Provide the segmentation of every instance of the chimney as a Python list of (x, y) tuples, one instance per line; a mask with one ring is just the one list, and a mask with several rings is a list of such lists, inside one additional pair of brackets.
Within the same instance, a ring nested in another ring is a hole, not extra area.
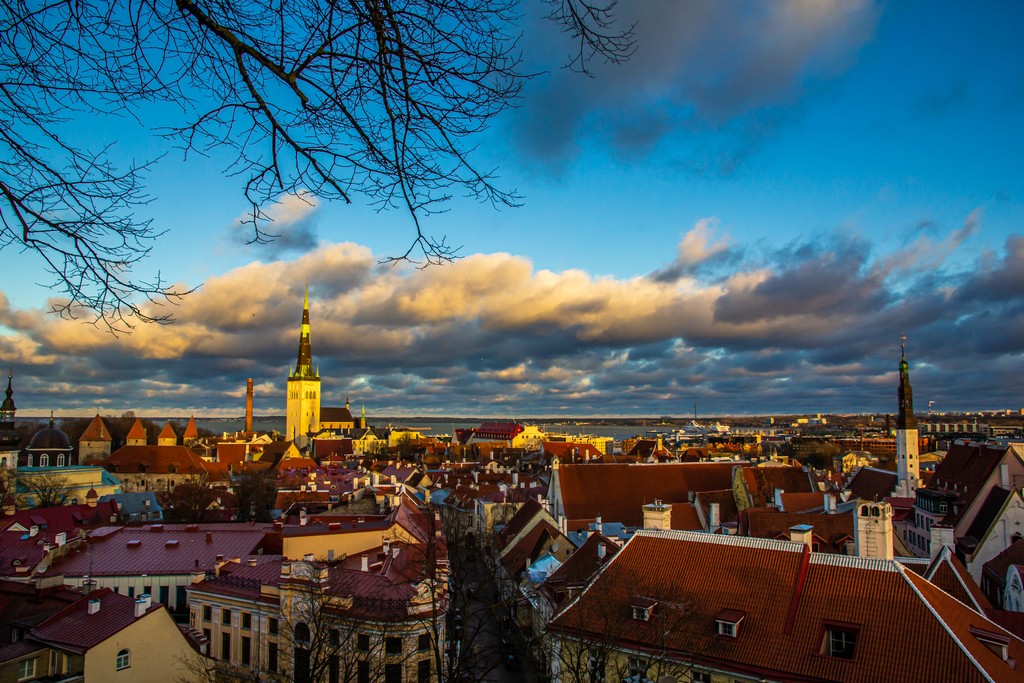
[(720, 504), (716, 502), (712, 502), (710, 505), (708, 525), (709, 525), (708, 531), (711, 532), (718, 530), (721, 525), (720, 518)]
[(361, 554), (361, 571), (365, 572), (369, 572), (369, 558), (367, 554)]
[(597, 515), (595, 522), (595, 531), (599, 534), (603, 534), (603, 525), (601, 515)]
[(1010, 490), (1009, 464), (1005, 463), (1001, 463), (999, 467), (1000, 471), (1000, 487), (1006, 490)]
[(307, 513), (306, 508), (301, 508), (299, 512), (299, 519), (300, 525), (305, 526), (307, 523)]
[(807, 546), (809, 550), (813, 550), (813, 526), (805, 524), (790, 526), (790, 540), (795, 543), (801, 543)]
[(782, 496), (785, 490), (781, 488), (774, 488), (773, 493), (773, 504), (776, 509), (780, 511), (784, 511), (784, 507), (782, 499)]
[(147, 610), (148, 606), (145, 601), (141, 597), (135, 601), (134, 610), (134, 614), (135, 618), (139, 618), (143, 616)]
[(100, 612), (101, 602), (99, 599), (89, 599), (87, 607), (87, 611), (90, 615)]
[(598, 543), (597, 555), (599, 560), (602, 561), (605, 559), (606, 553), (606, 548), (603, 542)]
[(518, 487), (519, 485), (519, 473), (517, 472), (513, 472), (512, 477), (512, 483), (513, 487)]
[(31, 537), (35, 537), (38, 533), (39, 529), (38, 525), (31, 525), (29, 531), (29, 536)]
[(314, 557), (313, 553), (308, 553), (304, 554), (303, 558), (305, 562), (313, 562), (314, 558)]
[(954, 532), (954, 528), (949, 526), (936, 524), (932, 526), (930, 534), (930, 558), (933, 559), (939, 554), (944, 546), (948, 546), (952, 551), (955, 545)]
[(253, 378), (248, 378), (247, 382), (246, 401), (245, 424), (245, 431), (250, 434), (253, 430)]
[(206, 534), (206, 543), (209, 544), (213, 542), (213, 538), (212, 531), (207, 531)]
[(892, 508), (888, 503), (868, 502), (861, 502), (855, 511), (854, 540), (855, 553), (859, 557), (866, 558), (892, 560), (894, 556), (893, 543)]
[(656, 499), (654, 503), (648, 504), (643, 506), (644, 529), (652, 529), (667, 530), (671, 529), (671, 513), (672, 505), (663, 503), (660, 499)]
[(824, 497), (824, 511), (829, 514), (836, 514), (836, 503), (835, 498), (831, 495), (825, 492)]

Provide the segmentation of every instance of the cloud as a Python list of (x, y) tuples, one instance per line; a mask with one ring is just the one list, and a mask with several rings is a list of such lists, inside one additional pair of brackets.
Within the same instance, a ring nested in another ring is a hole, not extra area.
[(669, 282), (697, 272), (700, 267), (710, 262), (726, 260), (730, 257), (730, 243), (728, 238), (722, 238), (716, 241), (712, 238), (712, 233), (718, 226), (718, 220), (712, 217), (699, 220), (682, 238), (677, 248), (678, 254), (676, 260), (668, 266), (655, 272), (652, 276), (655, 281)]
[[(770, 135), (782, 120), (781, 108), (794, 106), (820, 82), (848, 69), (857, 50), (871, 37), (881, 9), (870, 0), (781, 0), (769, 3), (720, 2), (638, 3), (621, 4), (616, 8), (621, 26), (636, 22), (637, 49), (626, 64), (593, 64), (597, 78), (589, 79), (561, 68), (539, 78), (528, 92), (528, 105), (516, 119), (519, 141), (530, 154), (553, 163), (573, 156), (583, 135), (607, 139), (623, 154), (644, 153), (669, 135), (705, 130), (729, 139), (727, 148), (696, 151), (712, 154), (714, 167), (728, 171), (734, 151), (746, 155), (762, 136)], [(557, 30), (537, 15), (527, 26), (528, 54), (537, 55), (538, 66), (559, 62), (559, 50), (571, 49), (564, 37), (553, 33)]]
[[(678, 277), (600, 278), (577, 268), (558, 272), (535, 268), (529, 259), (507, 253), (473, 254), (445, 268), (380, 268), (369, 249), (353, 243), (326, 245), (296, 257), (248, 264), (213, 278), (180, 305), (174, 326), (139, 326), (133, 334), (116, 339), (92, 327), (31, 310), (15, 310), (0, 297), (0, 353), (14, 362), (19, 408), (91, 412), (97, 408), (168, 414), (241, 414), (240, 390), (249, 376), (259, 386), (257, 412), (280, 414), (284, 409), (285, 377), (295, 359), (304, 283), (310, 281), (313, 354), (324, 380), (326, 402), (340, 404), (347, 395), (374, 414), (682, 414), (697, 400), (703, 411), (725, 413), (892, 409), (899, 332), (908, 334), (917, 394), (950, 408), (983, 399), (990, 406), (1014, 405), (1024, 372), (1019, 361), (1024, 342), (1024, 280), (1016, 266), (1024, 255), (1024, 236), (1012, 236), (999, 252), (935, 261), (931, 269), (888, 269), (892, 256), (863, 238), (832, 234), (770, 250), (749, 248), (713, 273), (701, 267), (730, 253), (731, 247), (707, 218), (682, 235), (675, 259), (657, 272), (689, 273)], [(962, 245), (980, 226), (974, 215), (938, 243)]]
[(238, 217), (229, 229), (229, 238), (233, 243), (246, 245), (256, 253), (271, 255), (280, 255), (290, 253), (304, 253), (316, 248), (318, 241), (315, 229), (315, 215), (320, 203), (316, 196), (305, 192), (285, 194), (277, 201), (261, 209), (255, 220), (255, 226), (259, 228), (261, 235), (260, 239), (256, 240), (253, 213), (247, 213)]

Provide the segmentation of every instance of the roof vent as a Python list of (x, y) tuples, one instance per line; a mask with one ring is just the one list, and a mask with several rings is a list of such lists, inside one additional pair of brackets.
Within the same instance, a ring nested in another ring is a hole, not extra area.
[(152, 533), (158, 533), (163, 531), (163, 525), (161, 524), (153, 524), (155, 525), (151, 525), (149, 531)]
[(87, 609), (88, 614), (94, 614), (100, 611), (101, 603), (99, 599), (89, 599)]
[(173, 540), (167, 540), (165, 543), (165, 547), (168, 548), (173, 548), (178, 547), (180, 541), (176, 540), (172, 539)]
[(127, 548), (131, 549), (134, 548), (139, 548), (141, 545), (141, 540), (134, 539), (127, 542)]

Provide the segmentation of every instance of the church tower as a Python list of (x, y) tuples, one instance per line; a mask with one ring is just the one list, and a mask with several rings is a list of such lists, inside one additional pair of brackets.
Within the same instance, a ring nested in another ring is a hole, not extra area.
[(898, 388), (899, 411), (896, 423), (896, 445), (898, 481), (895, 495), (899, 497), (913, 497), (920, 484), (918, 424), (913, 410), (912, 391), (909, 379), (909, 366), (905, 358), (905, 338), (901, 336), (901, 360), (899, 366), (900, 382)]
[(19, 452), (20, 438), (16, 431), (15, 422), (16, 407), (13, 398), (12, 380), (13, 376), (13, 369), (9, 369), (8, 384), (5, 394), (5, 398), (0, 406), (0, 467), (14, 471), (17, 467), (17, 457)]
[(298, 448), (306, 447), (308, 433), (320, 431), (320, 378), (312, 365), (308, 287), (308, 283), (306, 288), (296, 367), (289, 375), (287, 385), (288, 391), (286, 417), (286, 439), (292, 440)]

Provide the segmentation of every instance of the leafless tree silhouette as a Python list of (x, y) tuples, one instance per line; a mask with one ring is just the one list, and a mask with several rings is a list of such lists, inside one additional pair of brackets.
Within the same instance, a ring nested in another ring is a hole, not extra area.
[[(528, 74), (521, 72), (517, 25), (520, 0), (231, 0), (1, 0), (0, 8), (0, 246), (41, 256), (59, 295), (52, 308), (69, 318), (88, 314), (114, 331), (130, 329), (135, 322), (169, 322), (168, 309), (144, 304), (173, 302), (190, 290), (155, 277), (135, 278), (133, 271), (159, 235), (138, 209), (149, 200), (141, 181), (153, 161), (118, 165), (110, 148), (114, 140), (91, 140), (94, 120), (121, 115), (151, 126), (153, 104), (178, 114), (160, 134), (179, 144), (186, 154), (228, 149), (233, 159), (227, 171), (243, 181), (253, 243), (273, 239), (266, 207), (284, 195), (349, 202), (358, 194), (378, 208), (404, 207), (415, 229), (411, 244), (393, 258), (431, 265), (457, 258), (458, 247), (424, 231), (419, 218), (436, 210), (457, 190), (496, 205), (517, 205), (517, 193), (496, 186), (492, 169), (479, 168), (471, 159), (473, 137), (517, 101)], [(550, 6), (550, 16), (577, 44), (568, 65), (585, 73), (592, 57), (621, 62), (633, 51), (632, 27), (617, 31), (612, 14), (616, 0), (540, 0)]]

